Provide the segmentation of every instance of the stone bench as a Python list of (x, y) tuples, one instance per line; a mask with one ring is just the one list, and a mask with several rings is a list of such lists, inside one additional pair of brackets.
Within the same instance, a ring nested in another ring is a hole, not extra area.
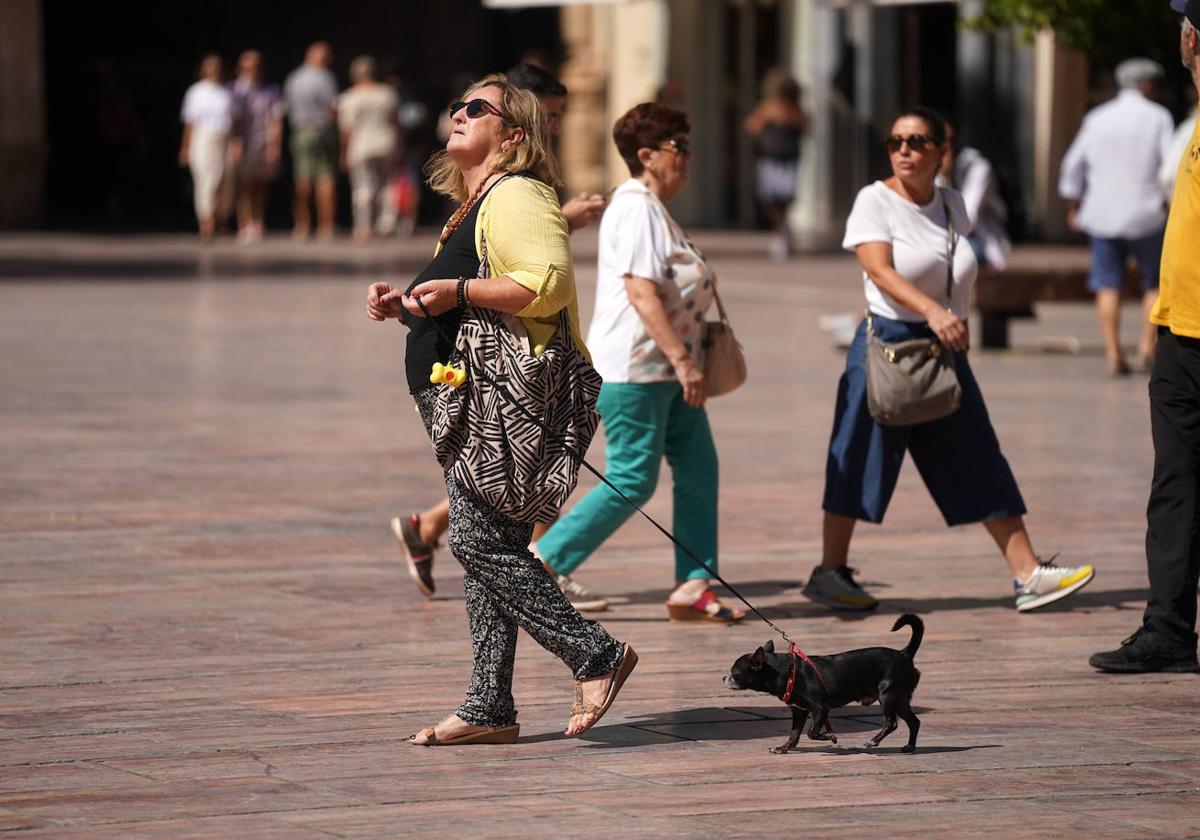
[[(1087, 278), (1090, 268), (1090, 253), (1088, 248), (1080, 246), (1028, 245), (1014, 249), (1007, 269), (1002, 272), (981, 271), (976, 284), (974, 304), (980, 315), (981, 327), (980, 343), (984, 349), (1003, 349), (1009, 346), (1008, 324), (1011, 319), (1036, 317), (1032, 306), (1039, 302), (1091, 302), (1094, 298), (1087, 288)], [(1121, 295), (1136, 300), (1141, 296), (1138, 272), (1131, 265)]]

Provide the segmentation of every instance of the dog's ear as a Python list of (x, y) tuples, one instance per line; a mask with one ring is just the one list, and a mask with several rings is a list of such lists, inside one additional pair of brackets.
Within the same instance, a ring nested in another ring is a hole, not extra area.
[(752, 656), (750, 665), (752, 669), (760, 669), (764, 663), (766, 654), (763, 647), (759, 647)]
[(775, 654), (775, 650), (773, 640), (768, 640), (765, 644), (762, 649), (767, 653)]

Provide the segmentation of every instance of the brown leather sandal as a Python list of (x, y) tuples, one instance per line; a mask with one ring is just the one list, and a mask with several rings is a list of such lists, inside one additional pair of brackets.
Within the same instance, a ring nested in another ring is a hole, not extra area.
[(571, 716), (582, 715), (594, 715), (591, 722), (575, 735), (581, 734), (596, 725), (612, 705), (620, 691), (624, 683), (635, 668), (638, 661), (638, 655), (627, 642), (624, 646), (622, 658), (614, 674), (603, 704), (599, 705), (583, 702), (582, 682), (576, 681), (575, 686), (575, 703), (572, 707)]
[(419, 734), (425, 737), (424, 743), (415, 741), (416, 735), (410, 736), (409, 742), (418, 746), (444, 746), (478, 744), (512, 744), (517, 742), (520, 728), (519, 724), (497, 727), (488, 727), (449, 738), (438, 740), (434, 727), (423, 729)]

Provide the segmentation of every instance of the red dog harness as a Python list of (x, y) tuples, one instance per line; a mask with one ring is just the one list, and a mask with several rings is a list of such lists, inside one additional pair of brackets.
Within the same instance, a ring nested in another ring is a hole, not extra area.
[[(803, 659), (817, 676), (817, 682), (821, 684), (821, 690), (828, 691), (821, 675), (821, 668), (817, 667), (816, 662), (812, 661), (809, 656), (796, 646), (796, 642), (791, 642), (792, 646), (786, 652), (792, 654), (792, 668), (787, 673), (787, 688), (784, 692), (784, 706), (791, 706), (792, 700), (792, 693), (796, 688), (796, 663)], [(829, 732), (833, 733), (833, 725), (826, 717), (826, 727)]]
[(789, 653), (793, 657), (785, 692), (782, 699), (785, 704), (789, 704), (794, 690), (797, 673), (797, 663), (802, 660), (812, 668), (822, 688), (826, 688), (820, 670), (810, 658), (793, 643), (791, 643)]

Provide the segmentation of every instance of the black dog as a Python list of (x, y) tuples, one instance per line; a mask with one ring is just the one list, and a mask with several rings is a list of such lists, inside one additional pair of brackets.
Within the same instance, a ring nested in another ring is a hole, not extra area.
[(725, 680), (730, 689), (763, 691), (780, 698), (792, 708), (792, 726), (787, 744), (770, 749), (771, 753), (786, 753), (796, 746), (810, 712), (813, 718), (808, 735), (810, 739), (838, 741), (828, 720), (829, 710), (855, 702), (868, 705), (878, 700), (881, 705), (886, 725), (864, 746), (874, 748), (897, 728), (897, 717), (904, 719), (909, 729), (909, 741), (901, 752), (914, 753), (920, 722), (911, 707), (911, 699), (921, 675), (913, 664), (913, 658), (923, 638), (924, 626), (920, 617), (905, 613), (894, 623), (893, 632), (906, 625), (912, 628), (912, 638), (903, 651), (880, 647), (857, 649), (830, 656), (805, 657), (794, 653), (776, 653), (771, 640), (755, 651), (737, 658)]

